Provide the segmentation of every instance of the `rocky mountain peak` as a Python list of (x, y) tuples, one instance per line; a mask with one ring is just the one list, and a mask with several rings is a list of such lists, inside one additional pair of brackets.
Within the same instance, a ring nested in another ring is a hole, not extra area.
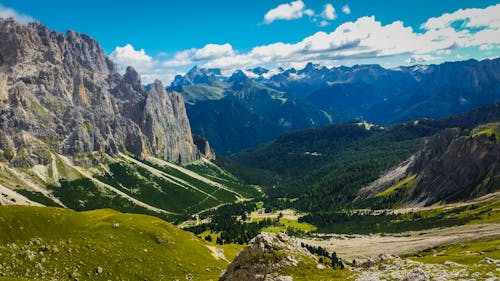
[(318, 70), (323, 68), (324, 67), (319, 64), (315, 64), (311, 62), (308, 62), (302, 71), (308, 72), (311, 71)]
[(171, 87), (177, 87), (187, 85), (191, 85), (203, 83), (210, 83), (217, 80), (222, 78), (222, 74), (220, 69), (212, 68), (214, 69), (208, 69), (202, 68), (195, 66), (187, 72), (184, 76), (180, 75), (176, 76), (171, 84)]
[(483, 125), (477, 128), (469, 135), (461, 129), (455, 128), (447, 129), (423, 141), (420, 151), (416, 156), (413, 164), (408, 170), (409, 174), (420, 175), (413, 195), (413, 200), (429, 205), (438, 202), (452, 202), (458, 200), (469, 199), (481, 196), (499, 189), (499, 184), (496, 179), (500, 171), (498, 165), (500, 161), (500, 144), (495, 140), (495, 136), (479, 133), (483, 130), (489, 130), (493, 127), (499, 128), (497, 123)]
[(248, 76), (241, 70), (238, 70), (234, 72), (228, 80), (228, 82), (237, 83), (242, 83), (249, 80)]
[(123, 77), (124, 81), (132, 86), (135, 90), (139, 90), (142, 89), (141, 79), (140, 76), (133, 67), (129, 66), (126, 69), (126, 71)]
[(149, 85), (150, 89), (149, 93), (166, 93), (162, 83), (160, 80), (156, 79), (155, 79), (153, 83)]
[(268, 69), (261, 67), (254, 67), (256, 68), (248, 69), (248, 71), (249, 71), (260, 76), (261, 75), (268, 73), (269, 71)]
[(0, 101), (0, 130), (2, 134), (0, 141), (0, 155), (8, 151), (10, 162), (15, 165), (28, 166), (40, 163), (47, 164), (50, 150), (69, 156), (97, 151), (109, 153), (127, 151), (140, 156), (151, 155), (175, 162), (186, 163), (197, 159), (202, 156), (194, 144), (182, 97), (175, 93), (167, 94), (158, 80), (154, 82), (149, 93), (142, 87), (139, 74), (130, 66), (122, 77), (95, 40), (86, 35), (69, 30), (65, 35), (49, 29), (38, 22), (22, 25), (11, 19), (0, 19)]

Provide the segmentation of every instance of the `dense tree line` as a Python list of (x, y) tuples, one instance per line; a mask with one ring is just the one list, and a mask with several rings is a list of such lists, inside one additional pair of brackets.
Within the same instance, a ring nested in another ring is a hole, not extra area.
[[(401, 162), (418, 150), (421, 137), (428, 136), (438, 131), (438, 128), (425, 124), (405, 124), (386, 128), (378, 126), (374, 126), (368, 129), (364, 125), (355, 123), (348, 123), (301, 131), (284, 135), (274, 142), (262, 147), (236, 155), (232, 160), (237, 161), (239, 166), (246, 165), (254, 169), (264, 170), (275, 174), (275, 180), (267, 184), (265, 191), (270, 201), (279, 198), (299, 198), (290, 207), (303, 211), (312, 212), (345, 208), (350, 204), (360, 188), (377, 178), (381, 172)], [(285, 202), (275, 202), (270, 205), (279, 205)], [(240, 168), (240, 172), (244, 173), (246, 169)]]
[(317, 226), (329, 232), (342, 233), (357, 233), (364, 234), (380, 232), (391, 233), (427, 229), (435, 227), (445, 227), (464, 224), (471, 220), (474, 220), (478, 214), (468, 216), (458, 215), (474, 206), (465, 206), (453, 209), (437, 211), (424, 211), (404, 214), (381, 211), (356, 212), (352, 211), (335, 211), (315, 212), (299, 218), (299, 222), (306, 222)]
[[(384, 198), (369, 201), (352, 203), (359, 189), (378, 178), (382, 172), (400, 163), (418, 150), (422, 138), (430, 136), (445, 128), (460, 127), (466, 132), (479, 124), (498, 121), (498, 104), (466, 113), (438, 120), (426, 119), (389, 126), (371, 126), (364, 123), (346, 123), (288, 133), (283, 135), (273, 142), (232, 156), (230, 160), (224, 162), (225, 167), (235, 174), (255, 183), (252, 179), (256, 178), (264, 187), (266, 195), (265, 204), (269, 209), (292, 208), (309, 213), (336, 212), (345, 208), (373, 207), (377, 209), (390, 208), (405, 199), (404, 189)], [(323, 225), (329, 220), (319, 215), (310, 220)], [(258, 178), (260, 171), (265, 177)]]
[(252, 212), (257, 208), (257, 204), (254, 202), (246, 202), (242, 203), (232, 204), (222, 206), (216, 210), (212, 210), (204, 214), (203, 217), (210, 217), (212, 222), (187, 228), (185, 229), (198, 235), (208, 230), (214, 233), (221, 233), (216, 239), (216, 243), (220, 244), (235, 243), (242, 244), (246, 243), (259, 234), (262, 228), (266, 227), (275, 226), (279, 223), (273, 219), (267, 219), (257, 222), (246, 222), (246, 214)]
[(337, 256), (336, 252), (333, 252), (330, 256), (330, 253), (324, 248), (320, 246), (317, 247), (303, 243), (301, 243), (301, 247), (302, 247), (308, 250), (311, 254), (316, 255), (321, 257), (319, 259), (320, 263), (321, 263), (329, 265), (333, 268), (342, 269), (345, 267), (343, 262), (341, 258), (337, 257)]

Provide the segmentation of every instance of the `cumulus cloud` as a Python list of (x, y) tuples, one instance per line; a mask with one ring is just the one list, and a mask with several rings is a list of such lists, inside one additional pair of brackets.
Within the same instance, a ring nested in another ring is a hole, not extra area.
[(325, 20), (322, 20), (318, 25), (322, 27), (329, 25), (329, 22)]
[(122, 47), (117, 46), (114, 51), (110, 54), (110, 58), (117, 64), (119, 70), (122, 71), (128, 66), (131, 66), (139, 72), (145, 72), (151, 70), (154, 64), (153, 60), (151, 56), (147, 55), (144, 49), (136, 50), (134, 48), (131, 44), (127, 44)]
[(350, 9), (349, 5), (345, 4), (347, 5), (345, 5), (342, 7), (342, 11), (344, 14), (349, 15), (351, 13), (351, 9)]
[(0, 18), (7, 18), (11, 17), (15, 19), (18, 23), (24, 24), (35, 21), (35, 19), (28, 15), (20, 13), (15, 10), (11, 8), (6, 7), (0, 4)]
[(428, 30), (437, 30), (449, 28), (455, 23), (460, 23), (460, 28), (492, 28), (496, 29), (500, 28), (500, 17), (498, 16), (500, 13), (500, 4), (499, 4), (482, 9), (476, 8), (464, 9), (460, 9), (452, 13), (446, 13), (438, 17), (434, 17), (427, 20), (421, 27)]
[(337, 15), (335, 9), (332, 4), (329, 4), (329, 3), (325, 5), (322, 13), (321, 14), (322, 17), (327, 20), (333, 20), (337, 18)]
[[(343, 23), (330, 32), (318, 32), (295, 43), (279, 42), (266, 45), (257, 46), (246, 52), (236, 52), (230, 44), (209, 44), (200, 49), (189, 49), (175, 54), (173, 58), (163, 63), (164, 66), (186, 66), (195, 64), (209, 68), (220, 68), (225, 72), (261, 65), (277, 65), (281, 66), (300, 65), (310, 61), (336, 65), (346, 62), (356, 62), (370, 60), (375, 62), (382, 58), (399, 56), (402, 64), (406, 58), (406, 63), (420, 63), (439, 60), (444, 56), (451, 56), (457, 49), (472, 47), (484, 50), (498, 49), (500, 45), (500, 25), (496, 15), (500, 14), (500, 4), (482, 9), (467, 9), (429, 19), (416, 29), (406, 25), (401, 21), (383, 24), (373, 16), (359, 18), (355, 21)], [(318, 25), (329, 25), (329, 20), (323, 19), (318, 15)]]
[(175, 53), (174, 57), (171, 59), (163, 62), (163, 66), (168, 67), (172, 67), (183, 66), (188, 65), (193, 63), (193, 56), (196, 52), (196, 49), (193, 48)]
[(421, 25), (422, 30), (426, 30), (426, 34), (435, 37), (435, 40), (451, 40), (460, 47), (482, 46), (484, 47), (494, 44), (500, 44), (500, 15), (500, 4), (481, 9), (474, 8), (468, 9), (461, 9), (451, 13), (446, 13), (438, 17), (431, 18)]
[(235, 55), (235, 52), (230, 44), (226, 43), (227, 44), (208, 44), (203, 47), (204, 48), (198, 49), (193, 48), (175, 53), (172, 59), (163, 62), (162, 65), (166, 67), (173, 67), (190, 65), (200, 61), (212, 60), (217, 59), (223, 57), (231, 57)]
[(110, 55), (111, 60), (116, 64), (119, 72), (124, 73), (127, 66), (131, 66), (140, 74), (142, 83), (147, 84), (151, 83), (157, 79), (161, 80), (166, 85), (172, 81), (174, 77), (178, 72), (172, 69), (167, 69), (161, 66), (161, 64), (146, 53), (144, 49), (136, 50), (130, 43), (122, 47), (118, 46), (115, 49)]
[[(464, 47), (476, 47), (484, 49), (491, 49), (500, 44), (500, 31), (499, 20), (496, 15), (500, 14), (500, 4), (483, 9), (467, 9), (430, 19), (423, 24), (420, 30), (415, 30), (411, 27), (407, 26), (401, 21), (397, 21), (384, 25), (373, 16), (359, 18), (355, 21), (343, 23), (330, 33), (318, 32), (296, 43), (287, 43), (279, 42), (272, 44), (255, 47), (247, 53), (223, 57), (208, 61), (204, 66), (231, 69), (270, 63), (285, 64), (309, 61), (336, 61), (373, 58), (379, 58), (391, 56), (408, 55), (416, 62), (421, 62), (436, 59), (431, 54), (450, 54), (451, 50)], [(462, 21), (460, 28), (456, 27), (456, 20)]]
[(292, 2), (280, 5), (270, 10), (265, 14), (264, 19), (264, 23), (269, 24), (277, 20), (292, 20), (302, 18), (304, 14), (310, 15), (314, 14), (314, 11), (305, 9), (305, 5), (302, 0), (298, 0)]
[(227, 43), (222, 45), (216, 44), (207, 44), (204, 48), (200, 49), (195, 52), (194, 57), (197, 60), (215, 59), (224, 56), (230, 56), (234, 55), (234, 51), (231, 45)]
[(305, 9), (304, 12), (304, 14), (310, 17), (313, 17), (315, 14), (314, 10), (310, 9)]

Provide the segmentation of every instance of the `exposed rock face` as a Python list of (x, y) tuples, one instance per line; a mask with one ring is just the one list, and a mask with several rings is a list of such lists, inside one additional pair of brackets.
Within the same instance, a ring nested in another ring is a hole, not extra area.
[(222, 281), (242, 280), (251, 281), (264, 281), (293, 280), (292, 276), (284, 276), (277, 273), (280, 269), (290, 266), (297, 266), (300, 261), (304, 259), (311, 259), (315, 260), (317, 259), (284, 233), (275, 234), (269, 233), (262, 233), (249, 242), (248, 246), (242, 250), (228, 267), (219, 280)]
[(203, 154), (206, 159), (208, 159), (212, 160), (216, 158), (215, 152), (212, 149), (207, 139), (201, 136), (197, 135), (193, 135), (193, 140), (195, 144), (199, 151)]
[(409, 174), (420, 175), (412, 199), (418, 202), (423, 202), (426, 206), (440, 201), (451, 202), (481, 196), (500, 188), (500, 184), (497, 179), (500, 172), (500, 146), (496, 141), (485, 135), (481, 135), (476, 137), (464, 136), (460, 129), (447, 129), (430, 138), (424, 140), (421, 148), (408, 172)]
[(171, 87), (179, 87), (185, 85), (192, 85), (200, 83), (209, 83), (218, 80), (222, 77), (221, 70), (216, 68), (212, 69), (206, 69), (195, 66), (184, 76), (178, 75), (173, 79), (175, 80), (171, 83)]
[(476, 127), (471, 133), (458, 128), (446, 129), (431, 137), (424, 139), (419, 152), (388, 172), (370, 185), (360, 190), (358, 199), (372, 197), (400, 182), (411, 179), (406, 187), (408, 191), (408, 198), (403, 198), (411, 205), (429, 205), (439, 202), (453, 202), (475, 198), (496, 191), (500, 189), (500, 183), (497, 178), (500, 173), (500, 145), (493, 135), (481, 134), (477, 135), (473, 133), (488, 127), (499, 126), (497, 122)]
[(142, 87), (139, 74), (129, 66), (124, 76), (118, 74), (112, 62), (107, 58), (97, 42), (89, 37), (72, 31), (62, 34), (51, 30), (37, 22), (26, 25), (21, 25), (11, 19), (0, 19), (0, 132), (0, 155), (4, 154), (12, 164), (22, 166), (47, 163), (47, 150), (54, 150), (69, 156), (96, 151), (111, 153), (126, 150), (138, 156), (153, 155), (175, 162), (184, 163), (198, 159), (201, 155), (193, 141), (182, 97), (176, 93), (167, 93), (159, 81), (154, 82), (148, 92)]

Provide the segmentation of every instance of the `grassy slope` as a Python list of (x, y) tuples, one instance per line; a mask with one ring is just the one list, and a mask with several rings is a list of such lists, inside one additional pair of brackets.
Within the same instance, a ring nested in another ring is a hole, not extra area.
[[(81, 280), (160, 280), (185, 279), (189, 274), (195, 280), (217, 280), (221, 272), (227, 265), (225, 261), (215, 259), (202, 241), (191, 234), (183, 231), (157, 218), (141, 215), (124, 214), (107, 209), (80, 213), (58, 208), (44, 208), (17, 206), (0, 207), (0, 271), (7, 277), (19, 277), (46, 280), (50, 279), (67, 280), (70, 275)], [(103, 271), (100, 275), (96, 273), (97, 267), (102, 267)], [(116, 223), (120, 224), (118, 228), (112, 227)]]
[[(101, 156), (98, 162), (105, 164), (86, 169), (74, 166), (69, 160), (65, 160), (54, 153), (56, 161), (46, 167), (50, 174), (58, 175), (47, 180), (39, 177), (30, 169), (16, 169), (19, 175), (25, 178), (24, 180), (13, 174), (5, 171), (0, 172), (0, 184), (15, 190), (33, 201), (49, 206), (57, 206), (57, 204), (43, 194), (35, 190), (25, 181), (28, 180), (37, 185), (39, 189), (47, 189), (67, 207), (75, 210), (82, 211), (104, 208), (110, 208), (125, 212), (138, 213), (153, 215), (172, 221), (182, 220), (197, 212), (242, 199), (261, 196), (256, 188), (243, 183), (230, 174), (213, 164), (203, 162), (192, 164), (188, 168), (209, 181), (197, 179), (174, 168), (144, 161), (143, 163), (130, 161), (122, 157)], [(159, 213), (137, 205), (106, 187), (107, 184), (129, 196), (149, 205), (172, 213)], [(92, 158), (96, 155), (80, 155), (80, 161)], [(222, 184), (226, 189), (220, 188), (216, 184)], [(139, 165), (144, 163), (148, 167)], [(93, 176), (93, 180), (88, 179)]]
[(427, 249), (423, 251), (413, 254), (409, 254), (404, 256), (418, 262), (443, 264), (448, 261), (454, 262), (466, 266), (468, 272), (468, 276), (460, 276), (464, 278), (467, 277), (476, 279), (479, 277), (487, 278), (492, 277), (491, 273), (498, 272), (498, 265), (485, 262), (485, 258), (500, 260), (500, 236), (479, 240), (450, 245), (443, 245)]
[(485, 136), (490, 137), (494, 136), (498, 144), (499, 142), (500, 144), (500, 122), (494, 122), (492, 123), (485, 124), (481, 126), (480, 126), (473, 131), (471, 137), (473, 138), (477, 137), (481, 135), (487, 135)]

